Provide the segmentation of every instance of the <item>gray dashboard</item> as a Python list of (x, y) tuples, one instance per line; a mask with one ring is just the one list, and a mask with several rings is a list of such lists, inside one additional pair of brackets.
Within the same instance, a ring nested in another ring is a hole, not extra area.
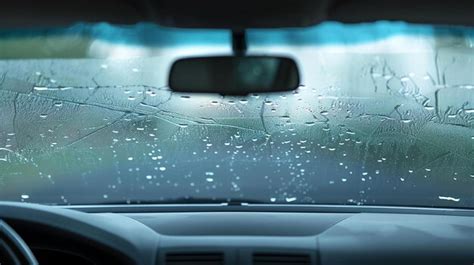
[(311, 211), (306, 207), (280, 208), (260, 206), (256, 208), (242, 206), (228, 207), (211, 206), (199, 207), (151, 207), (141, 211), (127, 207), (78, 207), (74, 210), (41, 205), (0, 202), (0, 217), (15, 228), (16, 223), (27, 223), (40, 229), (48, 228), (77, 236), (86, 241), (90, 241), (124, 255), (134, 264), (303, 264), (333, 265), (342, 264), (463, 264), (470, 265), (474, 264), (474, 212), (466, 210), (430, 210), (426, 212), (399, 208), (341, 207), (316, 208)]

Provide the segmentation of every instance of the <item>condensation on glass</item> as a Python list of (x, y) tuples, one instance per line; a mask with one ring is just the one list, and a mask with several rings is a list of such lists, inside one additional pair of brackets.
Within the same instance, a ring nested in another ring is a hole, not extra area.
[[(114, 202), (143, 202), (201, 198), (256, 200), (272, 203), (390, 205), (457, 207), (474, 207), (474, 53), (473, 40), (465, 37), (424, 37), (391, 38), (367, 44), (284, 47), (274, 47), (275, 51), (283, 51), (299, 60), (304, 82), (296, 92), (238, 97), (171, 93), (166, 86), (166, 76), (171, 62), (178, 56), (172, 52), (138, 58), (0, 60), (0, 199), (63, 204)], [(272, 51), (267, 47), (255, 47), (249, 52)]]

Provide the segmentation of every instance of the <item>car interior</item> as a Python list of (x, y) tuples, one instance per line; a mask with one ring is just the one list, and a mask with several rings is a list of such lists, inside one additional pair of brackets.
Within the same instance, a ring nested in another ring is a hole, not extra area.
[(351, 265), (355, 264), (474, 265), (474, 2), (470, 0), (289, 0), (17, 0), (1, 2), (0, 12), (0, 265), (188, 265)]

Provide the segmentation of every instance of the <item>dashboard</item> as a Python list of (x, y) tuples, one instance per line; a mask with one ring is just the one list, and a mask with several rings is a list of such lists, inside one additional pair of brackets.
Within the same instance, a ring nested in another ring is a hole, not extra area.
[(349, 206), (261, 205), (153, 205), (79, 206), (64, 207), (8, 202), (0, 202), (0, 219), (7, 223), (26, 243), (40, 264), (52, 265), (57, 264), (91, 264), (184, 265), (188, 264), (209, 265), (226, 265), (247, 264), (264, 265), (275, 264), (279, 265), (398, 264), (443, 264), (474, 265), (474, 212), (469, 210), (417, 208)]

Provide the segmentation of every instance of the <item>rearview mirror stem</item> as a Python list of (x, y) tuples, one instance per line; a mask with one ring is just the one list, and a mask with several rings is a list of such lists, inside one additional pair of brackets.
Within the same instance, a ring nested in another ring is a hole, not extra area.
[(232, 30), (232, 49), (235, 56), (245, 56), (247, 49), (247, 43), (246, 34), (245, 30)]

